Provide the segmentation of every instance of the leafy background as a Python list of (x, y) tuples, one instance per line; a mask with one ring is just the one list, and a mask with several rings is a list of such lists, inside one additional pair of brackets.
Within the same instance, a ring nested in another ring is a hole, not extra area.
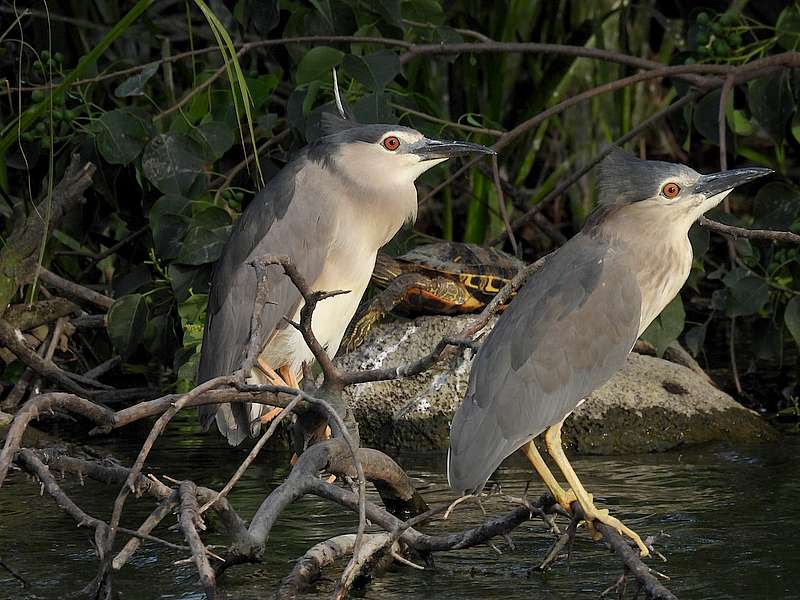
[[(799, 47), (800, 9), (797, 3), (646, 1), (636, 2), (520, 1), (359, 0), (117, 1), (97, 0), (46, 7), (35, 2), (18, 20), (9, 2), (0, 6), (5, 25), (0, 53), (0, 148), (2, 244), (62, 176), (73, 152), (100, 167), (81, 210), (68, 215), (44, 246), (40, 261), (54, 272), (116, 298), (104, 328), (74, 334), (59, 355), (61, 363), (80, 373), (118, 353), (123, 362), (104, 377), (113, 384), (184, 390), (192, 385), (202, 331), (211, 264), (218, 258), (232, 223), (258, 190), (309, 140), (317, 136), (320, 112), (332, 108), (331, 68), (337, 68), (343, 93), (360, 122), (401, 122), (431, 135), (461, 138), (487, 144), (542, 110), (591, 87), (634, 73), (632, 67), (547, 53), (474, 53), (410, 57), (390, 40), (418, 43), (533, 41), (608, 49), (669, 64), (738, 64)], [(739, 400), (759, 410), (797, 415), (797, 345), (800, 341), (800, 266), (797, 247), (740, 239), (732, 242), (696, 227), (691, 236), (696, 256), (689, 284), (644, 336), (661, 351), (677, 337)], [(797, 183), (800, 148), (800, 73), (779, 68), (735, 89), (726, 108), (728, 163), (768, 165), (778, 173), (766, 183), (749, 186), (711, 216), (725, 223), (748, 227), (800, 231), (800, 194)], [(502, 150), (499, 169), (509, 191), (502, 200), (513, 219), (543, 200), (568, 174), (586, 164), (607, 144), (689, 92), (680, 80), (653, 80), (595, 97), (541, 123)], [(388, 249), (394, 253), (432, 238), (487, 244), (505, 232), (500, 201), (487, 166), (476, 166), (431, 196), (430, 192), (458, 165), (449, 164), (426, 173), (419, 182), (420, 216), (413, 230), (403, 231)], [(641, 155), (685, 162), (704, 172), (719, 170), (718, 90), (702, 97), (637, 136), (626, 148)], [(591, 172), (516, 232), (519, 254), (528, 261), (539, 257), (579, 230), (596, 199)], [(1, 378), (7, 387), (19, 378), (23, 366), (14, 360), (6, 364)], [(11, 300), (21, 302), (42, 291), (26, 285)], [(339, 41), (336, 36), (383, 38), (390, 41)], [(289, 40), (317, 35), (314, 41)]]

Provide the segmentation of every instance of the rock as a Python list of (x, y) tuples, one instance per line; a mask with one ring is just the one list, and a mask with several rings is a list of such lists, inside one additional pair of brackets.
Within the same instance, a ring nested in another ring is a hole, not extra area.
[[(721, 440), (745, 441), (775, 439), (776, 432), (755, 413), (743, 407), (711, 384), (709, 380), (685, 366), (650, 356), (631, 354), (625, 367), (577, 408), (564, 426), (564, 439), (568, 445), (582, 453), (611, 454), (662, 451), (687, 444)], [(362, 441), (365, 445), (391, 450), (404, 449), (447, 449), (450, 421), (466, 390), (472, 359), (472, 351), (467, 349), (425, 373), (408, 379), (355, 385), (347, 389), (346, 394), (359, 422)], [(337, 358), (338, 365), (347, 371), (407, 364), (429, 352), (444, 335), (457, 335), (474, 317), (421, 317), (412, 321), (390, 322), (377, 326), (363, 345), (353, 352)]]

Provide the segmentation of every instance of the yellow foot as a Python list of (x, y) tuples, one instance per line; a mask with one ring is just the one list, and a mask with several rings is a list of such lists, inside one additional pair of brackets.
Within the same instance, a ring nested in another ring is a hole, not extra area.
[(584, 512), (586, 516), (586, 521), (594, 540), (602, 538), (602, 534), (595, 528), (594, 523), (596, 521), (604, 524), (615, 529), (618, 533), (629, 538), (635, 542), (639, 549), (641, 557), (648, 557), (651, 553), (638, 534), (623, 524), (620, 520), (615, 517), (611, 516), (608, 509), (597, 509), (593, 504), (589, 507), (584, 507)]
[(283, 409), (278, 407), (274, 407), (264, 414), (259, 417), (259, 422), (263, 425), (269, 424), (275, 418), (281, 413)]
[[(586, 519), (587, 526), (593, 540), (600, 540), (603, 536), (594, 525), (595, 520), (605, 524), (613, 528), (620, 534), (628, 537), (636, 543), (640, 551), (641, 557), (646, 557), (650, 555), (649, 550), (638, 534), (623, 524), (620, 520), (615, 517), (611, 516), (608, 509), (599, 509), (594, 506), (592, 494), (588, 494), (589, 506), (582, 506)], [(575, 493), (570, 488), (560, 497), (555, 500), (566, 510), (571, 513), (571, 507), (572, 503), (578, 501)]]
[(572, 503), (577, 501), (577, 498), (574, 492), (570, 489), (566, 491), (562, 490), (556, 490), (555, 498), (557, 503), (565, 510), (571, 514), (572, 513), (571, 506)]

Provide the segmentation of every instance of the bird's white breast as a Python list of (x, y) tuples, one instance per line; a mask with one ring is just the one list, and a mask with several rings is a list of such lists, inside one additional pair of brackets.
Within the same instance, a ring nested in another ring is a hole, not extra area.
[[(361, 188), (352, 182), (327, 178), (328, 187), (323, 193), (331, 208), (328, 213), (335, 222), (335, 233), (328, 248), (324, 268), (312, 285), (314, 291), (348, 290), (348, 293), (323, 300), (318, 303), (312, 318), (312, 332), (331, 357), (337, 352), (348, 324), (353, 317), (371, 278), (378, 250), (390, 240), (416, 209), (416, 190), (412, 183), (408, 188), (396, 188), (385, 194), (371, 187)], [(296, 374), (300, 375), (303, 363), (313, 363), (313, 355), (296, 329), (290, 326), (278, 332), (265, 349), (263, 356), (273, 369), (288, 364)], [(299, 322), (301, 305), (293, 316), (294, 321)]]
[(639, 335), (643, 333), (652, 322), (676, 296), (687, 280), (691, 269), (693, 253), (691, 245), (685, 233), (681, 231), (676, 235), (670, 236), (669, 232), (663, 242), (654, 244), (651, 255), (643, 264), (642, 268), (637, 275), (640, 285), (642, 302)]

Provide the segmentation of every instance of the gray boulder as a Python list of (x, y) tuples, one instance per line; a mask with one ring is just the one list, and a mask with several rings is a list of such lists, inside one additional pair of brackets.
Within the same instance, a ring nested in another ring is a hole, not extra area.
[[(774, 430), (754, 412), (743, 407), (711, 384), (709, 379), (686, 366), (651, 356), (632, 353), (625, 367), (605, 385), (594, 392), (568, 419), (563, 430), (566, 444), (582, 453), (609, 454), (661, 451), (687, 444), (721, 440), (748, 441), (776, 438)], [(362, 441), (365, 445), (391, 450), (404, 449), (447, 449), (450, 421), (466, 390), (472, 359), (472, 350), (466, 349), (423, 374), (407, 379), (350, 386), (346, 393), (360, 426)], [(337, 359), (339, 366), (349, 371), (407, 364), (429, 352), (444, 335), (457, 335), (474, 317), (460, 317), (421, 317), (412, 321), (390, 322), (378, 325), (360, 348)]]

